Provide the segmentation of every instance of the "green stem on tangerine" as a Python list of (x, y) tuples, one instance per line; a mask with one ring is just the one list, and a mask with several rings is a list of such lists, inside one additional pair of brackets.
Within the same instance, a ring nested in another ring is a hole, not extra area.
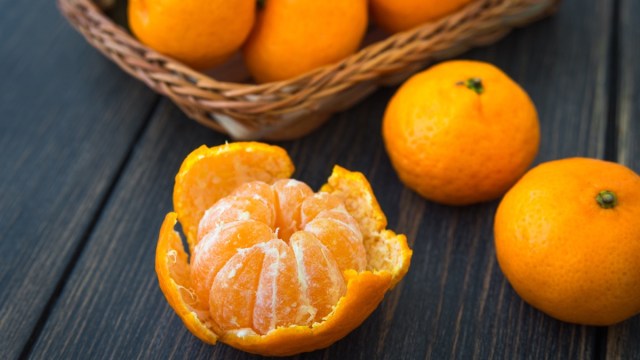
[(609, 190), (604, 190), (600, 192), (599, 192), (597, 196), (596, 195), (596, 200), (599, 206), (604, 209), (611, 209), (618, 205), (618, 200), (616, 194), (613, 192)]
[(267, 0), (257, 0), (257, 7), (259, 10), (264, 8), (265, 5), (265, 1)]
[(464, 85), (469, 89), (474, 91), (478, 95), (483, 93), (484, 91), (484, 86), (481, 78), (473, 77), (475, 78), (470, 78), (463, 82), (463, 80), (455, 84), (458, 85)]

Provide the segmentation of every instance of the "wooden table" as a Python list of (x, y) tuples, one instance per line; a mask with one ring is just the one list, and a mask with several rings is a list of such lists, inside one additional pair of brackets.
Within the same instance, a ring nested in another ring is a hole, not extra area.
[[(225, 345), (207, 346), (195, 338), (184, 327), (160, 292), (154, 270), (154, 252), (159, 228), (165, 214), (172, 209), (173, 178), (183, 158), (200, 144), (217, 145), (229, 139), (186, 118), (174, 105), (131, 78), (93, 49), (64, 21), (51, 0), (12, 1), (0, 0), (0, 194), (0, 358), (75, 359), (252, 358)], [(295, 176), (318, 188), (336, 164), (367, 174), (392, 227), (407, 234), (415, 253), (408, 275), (363, 325), (331, 347), (300, 357), (336, 359), (505, 358), (640, 358), (640, 316), (611, 327), (585, 327), (559, 322), (531, 308), (516, 295), (501, 273), (495, 259), (491, 222), (498, 201), (469, 207), (447, 207), (424, 200), (400, 184), (384, 150), (380, 134), (382, 113), (395, 88), (383, 88), (349, 111), (337, 115), (312, 135), (296, 141), (277, 143), (290, 151), (297, 168)], [(489, 61), (501, 67), (528, 91), (539, 109), (542, 132), (541, 149), (535, 163), (572, 156), (587, 156), (615, 160), (640, 172), (640, 2), (632, 0), (565, 0), (557, 16), (516, 31), (495, 45), (467, 53), (463, 57)]]

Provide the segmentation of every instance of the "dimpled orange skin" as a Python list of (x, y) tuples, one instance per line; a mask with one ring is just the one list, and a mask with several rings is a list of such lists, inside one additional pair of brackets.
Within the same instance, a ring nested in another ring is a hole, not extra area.
[(131, 30), (140, 41), (157, 51), (199, 70), (209, 69), (224, 62), (235, 52), (240, 49), (250, 32), (255, 21), (256, 1), (252, 0), (130, 0), (128, 6), (128, 17)]
[[(259, 334), (245, 329), (233, 330), (221, 330), (208, 315), (209, 311), (198, 299), (196, 281), (191, 273), (188, 256), (183, 247), (180, 236), (174, 229), (179, 219), (192, 255), (197, 246), (198, 228), (200, 220), (208, 209), (219, 200), (227, 196), (244, 184), (259, 181), (276, 186), (280, 180), (289, 178), (293, 171), (293, 164), (284, 150), (278, 147), (254, 142), (238, 142), (210, 148), (204, 146), (192, 152), (184, 161), (177, 176), (174, 191), (174, 211), (167, 214), (160, 231), (156, 252), (156, 270), (160, 287), (170, 305), (193, 334), (206, 343), (216, 344), (218, 340), (243, 351), (270, 356), (285, 356), (314, 350), (326, 347), (345, 336), (364, 321), (383, 299), (385, 293), (394, 287), (407, 273), (412, 253), (405, 236), (386, 229), (386, 218), (379, 206), (368, 182), (361, 173), (352, 172), (337, 166), (320, 192), (340, 199), (346, 210), (357, 222), (363, 236), (363, 243), (366, 253), (366, 268), (363, 272), (348, 268), (342, 273), (346, 289), (331, 312), (319, 321), (308, 325), (279, 326), (265, 334)], [(237, 304), (237, 309), (242, 312), (244, 304)], [(308, 211), (302, 209), (302, 216), (310, 215)]]
[[(388, 155), (402, 182), (425, 198), (444, 204), (455, 205), (465, 205), (494, 199), (505, 193), (527, 169), (537, 154), (540, 136), (537, 112), (530, 98), (518, 85), (495, 66), (478, 61), (448, 61), (435, 66), (414, 76), (401, 86), (388, 105), (383, 119), (383, 136)], [(464, 83), (470, 79), (480, 79), (484, 91), (479, 94)]]
[(371, 15), (374, 22), (379, 26), (385, 30), (392, 33), (408, 30), (424, 23), (436, 20), (457, 10), (474, 0), (449, 0), (445, 1), (439, 0), (370, 0)]
[(266, 0), (263, 8), (258, 14), (256, 25), (245, 46), (243, 51), (247, 67), (257, 82), (261, 83), (284, 80), (303, 74), (318, 67), (337, 62), (356, 52), (364, 36), (368, 21), (367, 0), (352, 0), (348, 1), (338, 0), (311, 1), (305, 0)]
[[(589, 325), (612, 325), (640, 313), (640, 177), (629, 169), (619, 164), (586, 158), (572, 158), (544, 163), (531, 170), (505, 195), (496, 213), (494, 229), (497, 258), (503, 272), (515, 290), (526, 302), (553, 317), (568, 322)], [(597, 194), (606, 190), (614, 192), (619, 202), (613, 209), (602, 208), (596, 200)]]

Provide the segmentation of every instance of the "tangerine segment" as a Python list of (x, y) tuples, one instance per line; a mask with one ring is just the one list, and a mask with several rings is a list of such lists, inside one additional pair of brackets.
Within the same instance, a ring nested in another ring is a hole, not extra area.
[(342, 209), (326, 210), (318, 214), (316, 218), (305, 225), (304, 230), (310, 234), (315, 235), (319, 241), (327, 247), (341, 270), (354, 269), (357, 271), (363, 271), (366, 267), (366, 251), (363, 245), (363, 237), (357, 223), (350, 214), (349, 215), (342, 205)]
[(346, 293), (346, 284), (343, 278), (342, 273), (336, 261), (327, 247), (320, 242), (314, 235), (304, 231), (298, 231), (291, 236), (290, 243), (296, 257), (301, 289), (309, 300), (310, 316), (307, 323), (317, 322), (322, 320), (325, 316), (329, 314), (342, 295)]
[(252, 328), (254, 319), (253, 312), (257, 296), (255, 289), (260, 282), (261, 273), (254, 270), (262, 268), (265, 261), (265, 249), (260, 243), (242, 252), (235, 253), (216, 275), (211, 288), (210, 305), (210, 311), (214, 324), (218, 325), (220, 330), (224, 331), (228, 328), (238, 329), (243, 328)]
[(266, 202), (258, 196), (255, 198), (243, 196), (234, 196), (226, 197), (219, 201), (212, 207), (206, 211), (198, 227), (198, 243), (209, 233), (220, 226), (231, 222), (253, 220), (265, 224), (269, 227), (273, 227), (275, 217), (273, 205)]
[(277, 180), (273, 185), (273, 189), (277, 195), (277, 204), (276, 208), (277, 218), (276, 225), (279, 230), (279, 234), (280, 238), (287, 240), (299, 227), (301, 223), (300, 209), (301, 205), (306, 198), (314, 194), (310, 187), (302, 182), (292, 179)]
[(320, 192), (312, 195), (304, 200), (300, 208), (301, 223), (303, 227), (317, 216), (320, 212), (333, 209), (342, 205), (342, 200), (338, 197), (325, 192)]
[(240, 185), (256, 180), (262, 181), (270, 184), (279, 179), (290, 177), (294, 169), (293, 165), (285, 150), (279, 147), (255, 142), (238, 142), (210, 148), (203, 146), (189, 154), (183, 163), (176, 177), (175, 182), (173, 199), (175, 211), (186, 235), (191, 252), (196, 242), (198, 226), (205, 212), (221, 198), (229, 194)]
[[(256, 295), (256, 301), (254, 309), (254, 329), (261, 334), (265, 334), (278, 327), (288, 326), (294, 324), (307, 325), (309, 317), (308, 299), (302, 291), (298, 280), (300, 276), (297, 270), (297, 261), (291, 247), (280, 239), (275, 239), (266, 245), (265, 256)], [(235, 303), (236, 307), (242, 303)]]

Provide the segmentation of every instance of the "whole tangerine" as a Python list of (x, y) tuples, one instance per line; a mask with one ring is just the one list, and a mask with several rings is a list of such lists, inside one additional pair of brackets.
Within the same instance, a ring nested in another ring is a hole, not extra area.
[(494, 230), (497, 259), (502, 271), (514, 289), (527, 303), (553, 317), (568, 322), (589, 325), (612, 325), (640, 313), (640, 177), (627, 167), (611, 162), (585, 158), (571, 158), (544, 163), (531, 170), (505, 195), (498, 208), (495, 218)]
[(494, 66), (483, 62), (457, 60), (442, 63), (415, 75), (402, 85), (388, 104), (383, 121), (383, 137), (388, 155), (401, 181), (427, 199), (450, 205), (463, 205), (492, 200), (504, 194), (525, 172), (537, 154), (540, 137), (539, 125), (536, 109), (526, 92), (503, 72)]
[(370, 0), (371, 15), (374, 22), (379, 26), (385, 30), (392, 33), (408, 30), (422, 24), (439, 19), (459, 9), (474, 0), (449, 0), (445, 1), (439, 0)]
[(303, 74), (318, 67), (337, 62), (356, 52), (365, 34), (368, 22), (367, 0), (352, 0), (348, 1), (336, 0), (313, 1), (303, 0), (265, 0), (263, 8), (259, 11), (256, 25), (243, 49), (246, 65), (256, 81), (261, 83), (284, 80)]
[(234, 53), (238, 51), (248, 36), (255, 22), (256, 0), (238, 0), (234, 1), (212, 0), (130, 0), (128, 4), (128, 16), (130, 28), (136, 37), (143, 43), (161, 53), (199, 70), (211, 68), (224, 62)]

